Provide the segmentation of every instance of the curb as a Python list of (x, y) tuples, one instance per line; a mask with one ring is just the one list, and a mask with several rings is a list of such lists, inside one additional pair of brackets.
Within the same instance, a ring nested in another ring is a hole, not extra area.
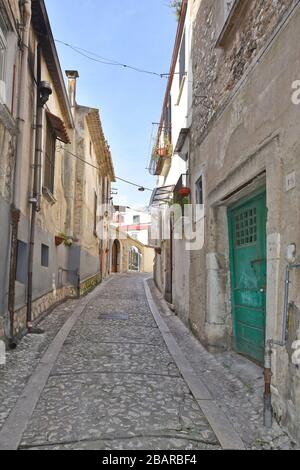
[(144, 280), (144, 286), (147, 299), (149, 306), (158, 327), (163, 337), (168, 349), (185, 381), (219, 441), (223, 450), (245, 450), (245, 446), (243, 442), (230, 421), (215, 401), (206, 386), (197, 375), (186, 357), (177, 343), (160, 313), (156, 303), (153, 298), (148, 283), (149, 278)]

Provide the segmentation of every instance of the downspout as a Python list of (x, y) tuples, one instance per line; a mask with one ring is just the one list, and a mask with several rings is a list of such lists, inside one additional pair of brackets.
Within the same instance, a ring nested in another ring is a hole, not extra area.
[(34, 170), (33, 181), (33, 191), (31, 199), (29, 201), (31, 205), (30, 243), (29, 244), (28, 267), (27, 301), (27, 310), (26, 321), (28, 333), (40, 333), (41, 331), (33, 330), (32, 306), (33, 294), (33, 273), (34, 253), (36, 224), (36, 216), (41, 208), (41, 178), (42, 156), (43, 116), (44, 106), (52, 93), (50, 85), (46, 82), (41, 82), (41, 46), (38, 44), (37, 51), (37, 100), (36, 123), (36, 131), (35, 154), (33, 172)]
[(275, 347), (286, 347), (288, 340), (288, 333), (289, 311), (289, 301), (290, 279), (290, 274), (291, 270), (300, 269), (300, 264), (288, 264), (286, 267), (285, 277), (284, 300), (284, 306), (281, 339), (279, 340), (270, 339), (266, 342), (265, 357), (264, 375), (265, 381), (264, 404), (264, 424), (268, 429), (272, 428), (273, 415), (272, 410), (271, 382), (272, 380), (272, 352)]
[(18, 229), (21, 213), (19, 208), (20, 204), (21, 184), (21, 166), (24, 155), (25, 147), (25, 138), (24, 131), (26, 116), (27, 90), (28, 57), (29, 53), (29, 38), (32, 12), (31, 7), (31, 0), (24, 0), (22, 13), (23, 23), (23, 32), (21, 48), (22, 54), (21, 59), (19, 79), (18, 99), (17, 120), (18, 134), (16, 144), (16, 150), (14, 174), (13, 195), (13, 203), (11, 209), (11, 237), (10, 260), (9, 285), (8, 303), (9, 319), (9, 344), (12, 348), (16, 346), (16, 342), (14, 338), (14, 321), (15, 299), (15, 284), (17, 268), (17, 253)]

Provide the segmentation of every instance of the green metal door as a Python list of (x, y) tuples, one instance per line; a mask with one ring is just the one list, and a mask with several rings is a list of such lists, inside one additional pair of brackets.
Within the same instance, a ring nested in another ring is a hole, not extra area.
[(249, 200), (239, 203), (228, 210), (229, 222), (230, 253), (231, 263), (232, 299), (235, 349), (239, 352), (263, 364), (265, 339), (266, 305), (266, 193), (262, 192)]

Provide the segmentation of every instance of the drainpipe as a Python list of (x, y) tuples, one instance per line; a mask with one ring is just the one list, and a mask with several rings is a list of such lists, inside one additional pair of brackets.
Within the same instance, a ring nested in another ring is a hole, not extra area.
[(31, 205), (31, 214), (30, 237), (28, 263), (27, 305), (27, 311), (26, 320), (28, 333), (40, 333), (41, 331), (33, 330), (32, 319), (33, 276), (34, 251), (36, 226), (36, 215), (41, 209), (41, 178), (42, 156), (43, 117), (44, 106), (52, 93), (51, 85), (47, 82), (41, 81), (41, 48), (38, 44), (37, 53), (37, 88), (37, 102), (36, 125), (35, 160), (34, 158), (33, 192), (29, 201)]
[(264, 381), (265, 385), (264, 390), (264, 426), (269, 429), (273, 428), (272, 427), (273, 422), (272, 401), (271, 392), (272, 370), (272, 342), (267, 340), (265, 352), (264, 375)]
[(9, 284), (8, 302), (9, 320), (9, 343), (10, 347), (16, 347), (16, 341), (14, 337), (14, 321), (15, 299), (15, 285), (17, 266), (17, 252), (18, 230), (21, 212), (19, 211), (21, 188), (21, 166), (25, 150), (25, 138), (24, 131), (26, 116), (27, 92), (28, 59), (29, 47), (29, 37), (32, 13), (31, 8), (31, 0), (24, 0), (22, 4), (23, 8), (22, 14), (23, 28), (22, 42), (20, 45), (22, 53), (21, 58), (19, 80), (18, 98), (17, 121), (18, 132), (17, 137), (15, 159), (13, 194), (13, 203), (11, 209), (11, 236), (10, 259)]
[(265, 381), (264, 406), (264, 424), (268, 429), (272, 428), (272, 422), (273, 418), (272, 407), (271, 387), (272, 373), (272, 354), (274, 347), (284, 347), (287, 345), (288, 337), (289, 308), (290, 273), (292, 270), (300, 269), (300, 264), (288, 264), (286, 268), (285, 279), (283, 320), (282, 325), (281, 339), (279, 340), (270, 339), (266, 342), (264, 375)]
[[(65, 176), (64, 181), (65, 197), (67, 205), (66, 214), (65, 231), (70, 237), (74, 235), (74, 204), (75, 182), (76, 178), (75, 176), (76, 168), (76, 164), (75, 159), (69, 158), (69, 156), (64, 159), (64, 172)], [(68, 96), (74, 123), (76, 122), (77, 107), (76, 100), (76, 94), (77, 80), (79, 77), (78, 71), (74, 70), (69, 70), (65, 72), (68, 79)], [(72, 130), (72, 150), (76, 155), (76, 137), (75, 126)]]

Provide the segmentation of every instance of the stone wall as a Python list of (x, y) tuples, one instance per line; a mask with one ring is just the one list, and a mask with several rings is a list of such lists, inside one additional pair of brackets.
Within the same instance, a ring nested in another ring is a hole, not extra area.
[[(35, 300), (33, 303), (32, 313), (34, 321), (38, 320), (41, 315), (47, 313), (52, 308), (70, 298), (76, 298), (78, 295), (78, 289), (74, 286), (66, 286), (53, 291)], [(81, 282), (80, 287), (80, 296), (86, 295), (101, 283), (101, 275), (99, 273), (94, 276)], [(25, 306), (15, 312), (15, 322), (14, 320), (15, 335), (21, 334), (26, 328), (26, 313), (27, 307)], [(4, 323), (2, 318), (0, 316), (0, 338), (5, 338), (4, 329)]]
[[(68, 286), (51, 292), (38, 299), (33, 302), (32, 312), (33, 320), (37, 320), (40, 316), (42, 314), (48, 311), (52, 307), (70, 297), (75, 297), (77, 294), (76, 289), (72, 286)], [(27, 307), (25, 306), (15, 312), (15, 319), (14, 323), (15, 333), (17, 335), (21, 333), (25, 330), (26, 326), (26, 315)]]
[(295, 0), (247, 0), (237, 21), (238, 32), (234, 27), (231, 35), (223, 48), (215, 47), (218, 36), (219, 24), (219, 1), (202, 0), (194, 25), (193, 38), (193, 63), (194, 87), (192, 140), (199, 144), (211, 119), (225, 101), (234, 87), (244, 75), (252, 61), (268, 40), (286, 13), (295, 2)]
[[(219, 348), (229, 348), (233, 337), (231, 300), (232, 296), (230, 272), (227, 208), (261, 189), (266, 189), (268, 214), (267, 227), (267, 270), (266, 337), (280, 339), (283, 327), (284, 277), (286, 264), (285, 255), (286, 247), (293, 242), (300, 246), (299, 176), (300, 172), (299, 145), (299, 117), (300, 107), (293, 104), (291, 98), (293, 81), (300, 78), (299, 42), (300, 20), (299, 2), (287, 1), (252, 0), (244, 3), (243, 13), (227, 38), (221, 50), (216, 48), (218, 24), (216, 2), (202, 0), (194, 29), (193, 49), (194, 75), (194, 110), (190, 141), (191, 148), (190, 163), (191, 186), (194, 193), (195, 176), (202, 172), (204, 180), (205, 216), (205, 244), (202, 250), (191, 254), (190, 285), (190, 324), (194, 332), (206, 345)], [(292, 366), (288, 350), (283, 347), (274, 349), (272, 357), (272, 394), (274, 411), (278, 420), (299, 440), (300, 407), (299, 402), (299, 370)], [(300, 307), (299, 283), (300, 272), (292, 272), (289, 301), (295, 304), (294, 312)], [(300, 333), (295, 326), (290, 333), (290, 342), (296, 340)], [(296, 183), (288, 186), (289, 175), (294, 175)]]

